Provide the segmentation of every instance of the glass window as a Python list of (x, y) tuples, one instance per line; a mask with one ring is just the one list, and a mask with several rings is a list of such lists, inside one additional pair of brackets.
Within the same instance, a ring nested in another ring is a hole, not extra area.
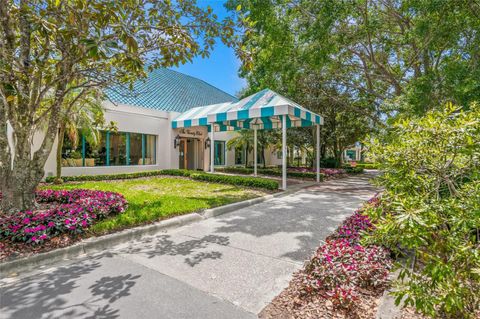
[(134, 133), (118, 132), (119, 133), (101, 131), (99, 135), (99, 139), (95, 144), (89, 143), (87, 139), (79, 137), (79, 145), (76, 145), (66, 136), (64, 142), (62, 149), (62, 167), (83, 166), (89, 167), (98, 166), (142, 165), (149, 165), (156, 164), (156, 136), (138, 133)]
[(65, 133), (62, 148), (62, 167), (70, 167), (83, 166), (82, 151), (82, 137), (79, 131), (77, 134), (77, 141), (72, 141)]
[(154, 135), (144, 135), (145, 141), (144, 153), (145, 155), (145, 165), (149, 165), (156, 164), (156, 136)]
[(128, 165), (143, 165), (142, 144), (142, 134), (136, 133), (128, 133), (129, 135), (129, 160)]
[(235, 163), (236, 165), (245, 164), (245, 153), (246, 153), (244, 148), (235, 148)]
[(110, 138), (109, 142), (110, 157), (109, 166), (115, 166), (126, 165), (126, 133), (121, 132), (117, 133), (110, 132)]
[(93, 144), (89, 143), (85, 138), (84, 141), (84, 150), (85, 148), (84, 157), (84, 166), (90, 167), (95, 166), (106, 166), (106, 137), (107, 133), (103, 131), (99, 135), (99, 139), (97, 143)]
[(263, 151), (260, 147), (257, 151), (257, 164), (263, 164)]
[(214, 165), (225, 165), (225, 141), (215, 141), (214, 156), (215, 154), (214, 161)]

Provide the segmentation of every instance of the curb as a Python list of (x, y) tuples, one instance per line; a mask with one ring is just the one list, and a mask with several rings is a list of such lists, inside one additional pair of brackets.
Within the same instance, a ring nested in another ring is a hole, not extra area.
[[(397, 319), (401, 318), (402, 314), (402, 308), (399, 304), (398, 307), (395, 303), (395, 298), (390, 295), (391, 289), (386, 289), (380, 299), (375, 319)], [(388, 274), (391, 281), (392, 281), (397, 279), (400, 272), (401, 271), (397, 270), (392, 273)]]
[(6, 262), (0, 263), (0, 279), (13, 275), (20, 272), (32, 270), (34, 268), (44, 266), (83, 255), (102, 251), (114, 245), (123, 243), (140, 238), (147, 235), (152, 235), (162, 230), (174, 228), (231, 212), (243, 208), (258, 204), (273, 198), (285, 196), (316, 184), (317, 183), (305, 183), (293, 186), (285, 191), (256, 198), (209, 209), (196, 213), (192, 213), (174, 217), (148, 225), (128, 229), (115, 233), (86, 239), (67, 247), (56, 249), (51, 251), (11, 260)]

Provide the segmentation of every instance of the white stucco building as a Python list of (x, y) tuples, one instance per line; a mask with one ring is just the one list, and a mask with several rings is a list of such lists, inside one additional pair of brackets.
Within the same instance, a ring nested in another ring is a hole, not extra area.
[[(270, 146), (265, 153), (265, 164), (269, 166), (282, 165), (282, 188), (286, 190), (287, 184), (286, 158), (281, 155), (287, 153), (287, 128), (311, 126), (316, 126), (316, 153), (317, 181), (320, 180), (320, 164), (319, 151), (320, 127), (323, 123), (323, 118), (292, 101), (268, 89), (263, 90), (241, 100), (199, 79), (169, 69), (156, 69), (148, 75), (147, 79), (135, 82), (133, 91), (120, 88), (112, 88), (105, 90), (108, 100), (103, 102), (106, 123), (115, 122), (116, 131), (100, 131), (100, 139), (94, 142), (81, 134), (80, 142), (75, 145), (66, 135), (63, 142), (62, 153), (62, 176), (126, 173), (140, 171), (178, 168), (213, 172), (215, 167), (228, 166), (254, 166), (254, 175), (257, 175), (257, 166), (262, 164), (260, 150), (257, 145), (258, 130), (281, 129), (282, 143), (279, 151)], [(244, 149), (228, 149), (227, 142), (238, 135), (239, 130), (253, 130), (253, 151), (248, 152)], [(45, 165), (45, 177), (52, 176), (56, 173), (56, 157), (58, 141), (55, 141), (52, 151)], [(34, 139), (33, 148), (39, 147), (42, 139), (40, 131)]]

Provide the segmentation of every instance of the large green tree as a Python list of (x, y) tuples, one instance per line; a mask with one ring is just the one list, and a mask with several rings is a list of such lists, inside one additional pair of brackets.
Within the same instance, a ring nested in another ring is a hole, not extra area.
[(322, 134), (324, 145), (330, 154), (339, 155), (344, 147), (363, 137), (369, 131), (383, 127), (386, 118), (408, 114), (421, 114), (447, 101), (466, 106), (480, 96), (480, 6), (475, 2), (464, 0), (421, 1), (405, 0), (348, 0), (344, 1), (328, 0), (268, 0), (264, 1), (240, 0), (229, 0), (228, 5), (232, 10), (236, 8), (244, 21), (243, 46), (246, 52), (243, 58), (241, 73), (247, 80), (251, 90), (269, 87), (326, 116), (326, 121)]
[[(220, 21), (209, 7), (199, 7), (194, 0), (169, 1), (143, 0), (106, 1), (69, 0), (65, 1), (53, 0), (0, 0), (0, 191), (3, 197), (1, 203), (3, 213), (28, 208), (34, 204), (34, 191), (44, 174), (44, 165), (51, 150), (60, 122), (62, 113), (68, 113), (78, 100), (93, 90), (114, 85), (128, 85), (146, 73), (146, 68), (165, 67), (189, 61), (194, 57), (208, 55), (218, 37), (229, 42), (234, 34), (234, 25), (230, 19)], [(32, 148), (35, 134), (40, 134), (41, 142), (38, 148)], [(67, 104), (65, 99), (69, 93), (76, 95)]]

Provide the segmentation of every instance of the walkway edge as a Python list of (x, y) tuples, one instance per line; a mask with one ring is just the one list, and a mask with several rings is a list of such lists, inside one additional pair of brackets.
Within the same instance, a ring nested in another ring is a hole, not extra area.
[(235, 203), (206, 210), (196, 213), (192, 213), (174, 217), (151, 224), (124, 230), (119, 232), (98, 237), (92, 237), (67, 247), (57, 249), (50, 251), (16, 259), (0, 263), (0, 279), (39, 267), (43, 267), (64, 260), (84, 255), (92, 254), (107, 249), (112, 246), (140, 238), (147, 235), (152, 235), (160, 231), (175, 228), (217, 216), (257, 204), (276, 197), (285, 196), (296, 192), (302, 189), (317, 184), (315, 183), (303, 183), (305, 184), (294, 185), (285, 191)]

